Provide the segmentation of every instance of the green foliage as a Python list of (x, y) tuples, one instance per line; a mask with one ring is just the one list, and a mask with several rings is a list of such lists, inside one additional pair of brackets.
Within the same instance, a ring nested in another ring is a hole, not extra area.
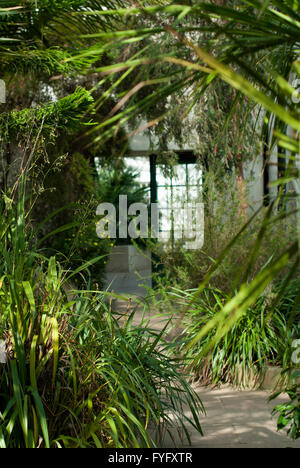
[[(59, 225), (63, 226), (66, 222), (70, 223), (70, 228), (67, 232), (63, 231), (48, 239), (43, 245), (51, 255), (56, 255), (66, 268), (75, 269), (84, 261), (88, 261), (101, 255), (103, 259), (87, 269), (84, 281), (90, 280), (94, 286), (104, 287), (104, 277), (106, 265), (110, 251), (121, 240), (109, 239), (98, 239), (96, 232), (96, 223), (100, 220), (96, 213), (96, 208), (101, 203), (110, 201), (116, 208), (118, 218), (119, 195), (124, 194), (128, 196), (128, 204), (136, 202), (145, 202), (145, 190), (139, 186), (136, 180), (137, 174), (130, 169), (125, 169), (121, 167), (115, 168), (110, 164), (98, 170), (97, 175), (92, 171), (84, 156), (75, 152), (68, 164), (68, 169), (66, 175), (63, 167), (59, 172), (53, 172), (52, 176), (47, 177), (48, 187), (44, 186), (44, 192), (39, 195), (39, 205), (43, 207), (41, 212), (35, 214), (42, 219), (45, 207), (50, 211), (50, 207), (57, 209), (61, 206), (73, 202), (73, 206), (68, 206), (66, 210), (61, 211), (53, 218), (51, 223), (47, 223), (42, 230), (45, 236), (47, 230), (55, 230), (55, 226)], [(122, 241), (128, 243), (127, 239)]]
[[(111, 248), (111, 240), (99, 240), (96, 233), (96, 207), (99, 202), (95, 189), (95, 169), (93, 170), (85, 156), (78, 152), (74, 152), (71, 157), (64, 157), (62, 163), (50, 169), (45, 180), (41, 182), (41, 177), (35, 176), (30, 177), (38, 180), (38, 196), (37, 203), (33, 208), (32, 215), (35, 225), (43, 224), (39, 234), (40, 246), (46, 256), (56, 256), (66, 269), (74, 270), (84, 262), (90, 261), (97, 257), (103, 256), (96, 264), (91, 264), (81, 276), (76, 278), (77, 287), (90, 281), (93, 285), (102, 286), (104, 274), (109, 252)], [(44, 222), (45, 213), (50, 213), (48, 221)], [(42, 171), (40, 166), (37, 175)], [(55, 231), (55, 235), (48, 234)]]
[[(245, 2), (220, 4), (209, 2), (191, 2), (187, 4), (145, 5), (141, 7), (104, 12), (108, 16), (117, 13), (137, 20), (134, 28), (123, 30), (114, 35), (101, 33), (98, 38), (110, 40), (112, 47), (120, 48), (123, 54), (119, 63), (101, 67), (101, 71), (109, 74), (116, 84), (135, 74), (138, 80), (127, 88), (128, 105), (119, 109), (112, 117), (100, 125), (104, 139), (114, 132), (114, 127), (149, 111), (148, 126), (157, 126), (158, 134), (163, 130), (163, 118), (168, 117), (172, 125), (172, 113), (178, 113), (182, 119), (186, 114), (178, 107), (162, 108), (161, 103), (180, 93), (188, 103), (189, 109), (195, 110), (207, 93), (215, 91), (212, 85), (219, 79), (237, 91), (237, 100), (233, 99), (224, 128), (231, 124), (237, 104), (243, 94), (260, 129), (265, 114), (267, 122), (272, 114), (276, 116), (275, 129), (268, 141), (261, 142), (268, 158), (277, 139), (278, 147), (293, 152), (284, 155), (294, 172), (290, 180), (295, 180), (297, 155), (299, 151), (299, 107), (294, 101), (295, 91), (288, 82), (293, 72), (299, 75), (299, 20), (298, 3), (276, 0), (268, 2), (253, 0)], [(240, 221), (236, 215), (229, 222), (227, 216), (210, 218), (212, 212), (208, 210), (208, 219), (206, 227), (206, 242), (215, 241), (215, 245), (205, 246), (202, 252), (184, 254), (171, 252), (169, 258), (163, 253), (163, 262), (167, 259), (169, 272), (185, 287), (200, 285), (195, 293), (189, 296), (190, 302), (186, 304), (186, 311), (190, 310), (199, 300), (209, 284), (220, 286), (223, 299), (216, 312), (195, 335), (191, 342), (181, 351), (190, 353), (209, 336), (202, 355), (206, 355), (227, 337), (231, 329), (237, 329), (236, 341), (241, 330), (239, 324), (247, 330), (247, 319), (259, 336), (265, 330), (253, 325), (258, 323), (262, 307), (260, 301), (277, 278), (288, 272), (288, 276), (279, 291), (275, 293), (268, 313), (280, 322), (281, 312), (278, 317), (278, 305), (283, 296), (288, 301), (287, 285), (299, 267), (299, 248), (296, 233), (284, 220), (290, 213), (276, 209), (282, 199), (278, 198), (274, 204), (259, 217), (255, 215), (250, 219), (242, 213)], [(128, 49), (128, 39), (134, 44), (152, 42), (153, 47), (141, 49), (139, 55), (134, 48), (132, 55)], [(274, 351), (267, 349), (273, 335), (268, 335), (267, 343), (258, 342), (267, 360)], [(220, 144), (221, 152), (224, 159), (231, 157), (225, 138)], [(169, 44), (167, 50), (157, 46), (168, 33)], [(281, 330), (287, 328), (292, 334), (292, 329), (283, 317)], [(249, 342), (255, 351), (249, 362), (256, 362), (254, 339)], [(280, 194), (287, 178), (277, 182)], [(235, 153), (244, 142), (236, 138)], [(240, 116), (247, 111), (247, 104), (240, 107)], [(218, 110), (209, 108), (207, 112), (220, 116)], [(296, 132), (287, 134), (286, 125), (290, 126)], [(253, 104), (257, 104), (263, 108), (262, 115)], [(208, 126), (208, 136), (214, 133), (214, 128)], [(161, 112), (151, 114), (156, 105)], [(267, 322), (272, 332), (275, 324)], [(209, 139), (208, 151), (213, 150)], [(214, 159), (214, 154), (209, 154), (207, 158)], [(234, 159), (245, 155), (234, 154)], [(119, 96), (121, 101), (124, 95), (122, 91)], [(256, 319), (251, 322), (252, 313)], [(241, 348), (243, 353), (248, 348)]]
[(66, 132), (73, 132), (82, 126), (84, 118), (89, 112), (93, 99), (90, 93), (85, 89), (78, 87), (75, 92), (59, 100), (55, 103), (48, 104), (35, 108), (24, 109), (20, 111), (15, 111), (8, 113), (4, 113), (0, 115), (0, 129), (10, 141), (20, 135), (25, 136), (30, 132), (33, 136), (37, 135), (42, 131), (44, 137), (49, 137), (59, 130)]
[[(105, 9), (95, 14), (93, 8), (82, 11), (82, 15), (70, 15), (78, 4), (69, 3), (71, 9), (57, 10), (61, 16), (55, 21), (55, 2), (45, 3), (44, 11), (49, 10), (43, 19), (43, 1), (40, 13), (32, 11), (26, 18), (26, 24), (22, 23), (23, 14), (14, 22), (13, 16), (3, 16), (1, 35), (4, 39), (3, 56), (7, 55), (7, 38), (12, 44), (11, 50), (20, 52), (23, 42), (28, 49), (28, 40), (33, 41), (33, 48), (51, 48), (62, 40), (68, 44), (62, 49), (69, 49), (76, 36), (82, 41), (81, 33), (90, 25), (88, 18), (97, 16), (103, 23), (114, 24), (115, 19), (126, 18), (123, 28), (108, 31), (103, 27), (99, 33), (94, 22), (91, 36), (85, 34), (84, 39), (91, 42), (99, 40), (99, 58), (109, 48), (121, 62), (99, 66), (96, 70), (112, 76), (111, 93), (129, 72), (139, 77), (127, 90), (116, 91), (119, 102), (98, 126), (103, 140), (111, 137), (118, 127), (147, 111), (174, 94), (189, 90), (190, 109), (203, 96), (209, 85), (219, 78), (249, 100), (251, 109), (252, 101), (265, 109), (267, 120), (271, 114), (276, 116), (275, 129), (272, 142), (268, 141), (265, 150), (268, 157), (271, 151), (271, 145), (277, 138), (278, 148), (293, 152), (287, 156), (292, 182), (299, 178), (295, 162), (299, 149), (299, 107), (293, 98), (296, 94), (288, 81), (292, 72), (299, 76), (299, 2), (290, 0), (248, 0), (237, 4), (220, 5), (210, 2), (192, 2), (188, 5), (158, 4), (132, 8), (132, 4), (109, 11)], [(25, 213), (19, 210), (17, 223), (1, 226), (5, 249), (13, 245), (11, 257), (4, 249), (3, 270), (9, 279), (4, 284), (5, 319), (13, 323), (13, 334), (8, 339), (18, 360), (4, 376), (10, 399), (3, 417), (11, 416), (2, 444), (10, 437), (10, 427), (17, 427), (13, 445), (31, 446), (35, 439), (35, 427), (41, 427), (42, 444), (48, 445), (49, 431), (45, 424), (45, 411), (36, 391), (35, 363), (38, 337), (42, 334), (45, 339), (42, 343), (40, 368), (45, 369), (53, 383), (59, 374), (58, 368), (60, 360), (57, 350), (57, 317), (50, 314), (51, 324), (46, 320), (37, 323), (38, 328), (30, 343), (30, 352), (25, 353), (24, 336), (30, 332), (31, 327), (22, 332), (23, 315), (35, 310), (30, 290), (25, 282), (26, 299), (21, 293), (21, 284), (28, 279), (23, 270), (26, 261), (34, 262), (36, 255), (18, 255), (29, 251), (23, 248), (29, 241), (22, 235), (21, 228)], [(271, 284), (288, 269), (288, 275), (268, 311), (269, 316), (277, 317), (278, 305), (299, 265), (299, 236), (254, 272), (268, 228), (284, 218), (281, 214), (272, 220), (274, 205), (266, 212), (259, 232), (254, 230), (256, 238), (240, 276), (237, 290), (227, 294), (221, 293), (221, 300), (213, 315), (200, 329), (195, 331), (192, 339), (184, 349), (187, 353), (209, 336), (202, 353), (205, 357), (234, 330), (241, 324), (248, 330), (246, 318), (258, 334), (266, 331), (258, 326), (262, 307), (259, 301)], [(218, 269), (232, 252), (233, 247), (252, 225), (254, 217), (245, 224), (212, 262), (186, 307), (187, 311), (194, 308)], [(159, 37), (167, 32), (172, 45), (166, 53), (158, 47), (154, 55), (145, 48), (138, 54), (131, 55), (130, 44), (144, 40), (159, 44)], [(116, 446), (123, 445), (123, 440), (131, 440), (132, 427), (120, 438), (111, 415), (113, 410), (104, 421), (103, 427), (109, 427), (107, 434)], [(103, 445), (102, 441), (108, 441), (93, 430), (87, 429), (87, 436), (83, 436), (71, 417), (77, 434), (75, 445), (88, 444), (91, 436), (95, 445)], [(254, 349), (250, 362), (256, 362), (258, 349), (250, 341), (244, 346), (239, 340), (239, 334), (232, 334), (242, 353)], [(82, 56), (96, 58), (95, 47), (82, 52), (76, 40), (73, 61)], [(87, 409), (88, 419), (92, 408), (97, 406), (92, 397), (83, 396), (78, 418), (82, 415), (82, 408)], [(150, 63), (158, 73), (145, 80), (135, 72)], [(55, 299), (49, 293), (46, 281), (46, 294), (38, 304), (41, 309)], [(69, 433), (57, 442), (74, 442), (74, 433)], [(135, 27), (134, 18), (147, 19), (144, 27)], [(74, 27), (69, 34), (62, 35), (62, 26), (58, 23)], [(148, 124), (153, 126), (160, 122), (162, 115), (156, 114)], [(291, 416), (298, 426), (297, 405), (293, 405)], [(51, 285), (55, 276), (52, 259), (49, 263)], [(199, 25), (191, 21), (191, 27), (182, 19), (199, 18)], [(287, 181), (277, 181), (280, 193)], [(50, 371), (47, 367), (47, 356), (53, 357)], [(55, 314), (60, 310), (56, 303), (51, 302)], [(268, 349), (259, 341), (263, 353), (267, 356)], [(123, 414), (117, 424), (125, 428)], [(286, 131), (287, 124), (295, 131), (292, 135)], [(141, 436), (147, 444), (145, 435), (139, 425)], [(40, 292), (34, 282), (30, 289)], [(28, 376), (27, 361), (31, 363), (31, 371)], [(251, 323), (251, 315), (254, 310), (255, 321)], [(38, 414), (38, 425), (32, 424)], [(26, 2), (29, 6), (31, 11), (34, 2)], [(17, 34), (12, 31), (18, 23)], [(72, 372), (72, 383), (74, 388), (74, 372)], [(19, 235), (11, 237), (11, 232), (15, 232)], [(272, 335), (267, 334), (269, 344)], [(5, 237), (6, 228), (10, 236)], [(34, 273), (34, 280), (40, 277)], [(31, 419), (28, 427), (28, 413)]]
[[(149, 202), (147, 195), (149, 188), (140, 185), (137, 180), (138, 174), (131, 167), (123, 167), (120, 161), (112, 165), (110, 164), (99, 168), (99, 177), (96, 184), (96, 196), (99, 203), (108, 202), (112, 204), (116, 209), (116, 221), (118, 222), (120, 213), (119, 212), (119, 195), (127, 195), (127, 202), (128, 206), (134, 203), (143, 203), (147, 205)], [(115, 242), (118, 245), (123, 244), (127, 244), (131, 242), (131, 238), (121, 239), (117, 238)], [(138, 243), (144, 244), (143, 239), (138, 239)]]
[[(110, 1), (105, 2), (94, 0), (76, 1), (68, 0), (60, 2), (55, 0), (33, 0), (29, 1), (21, 0), (19, 1), (11, 1), (9, 7), (5, 4), (6, 9), (2, 9), (0, 17), (0, 48), (2, 59), (0, 68), (1, 76), (8, 73), (17, 74), (29, 74), (36, 73), (40, 75), (60, 73), (67, 75), (80, 71), (87, 71), (88, 66), (100, 57), (89, 59), (75, 58), (83, 45), (81, 38), (82, 33), (93, 33), (102, 29), (110, 28), (113, 23), (110, 19), (106, 20), (98, 15), (84, 15), (87, 11), (91, 12), (92, 9), (101, 10), (104, 4), (106, 8), (112, 5)], [(72, 64), (65, 61), (72, 58)]]
[(57, 257), (67, 270), (74, 270), (84, 262), (92, 262), (94, 258), (102, 257), (96, 264), (88, 265), (84, 272), (73, 280), (77, 287), (89, 283), (92, 287), (103, 288), (104, 284), (105, 269), (109, 256), (111, 250), (114, 245), (114, 241), (110, 239), (98, 239), (96, 232), (96, 217), (94, 213), (86, 213), (86, 204), (78, 204), (74, 211), (70, 208), (74, 214), (73, 222), (68, 231), (59, 233), (47, 243), (47, 252), (55, 252)]
[[(120, 100), (125, 95), (120, 83), (124, 85), (130, 103), (101, 125), (102, 129), (109, 128), (103, 134), (103, 139), (114, 131), (109, 125), (115, 126), (144, 114), (148, 115), (151, 130), (157, 128), (157, 135), (161, 138), (165, 124), (172, 133), (174, 121), (174, 134), (180, 132), (180, 120), (184, 128), (189, 109), (194, 113), (194, 119), (201, 131), (209, 129), (204, 139), (217, 144), (220, 139), (214, 128), (214, 119), (205, 114), (213, 112), (222, 116), (222, 126), (231, 128), (219, 146), (221, 153), (228, 144), (233, 151), (239, 146), (242, 154), (248, 149), (244, 144), (248, 137), (244, 118), (253, 110), (250, 100), (241, 98), (242, 92), (288, 123), (297, 125), (297, 112), (291, 100), (291, 89), (282, 81), (275, 79), (279, 73), (286, 79), (296, 57), (299, 34), (296, 26), (298, 17), (295, 7), (287, 8), (282, 1), (276, 1), (274, 9), (271, 1), (266, 8), (263, 1), (226, 3), (226, 7), (206, 2), (190, 2), (189, 7), (185, 4), (144, 5), (139, 8), (126, 8), (102, 12), (103, 19), (118, 14), (127, 17), (130, 27), (121, 28), (117, 33), (101, 32), (91, 37), (109, 41), (111, 50), (120, 50), (118, 63), (99, 68), (109, 74), (120, 90)], [(218, 94), (218, 88), (226, 86), (217, 82), (218, 76), (230, 86), (235, 87), (238, 93)], [(278, 94), (278, 86), (282, 94), (277, 105), (272, 97)], [(213, 99), (214, 109), (205, 107), (208, 99)], [(243, 140), (238, 138), (239, 130), (243, 132)], [(175, 98), (181, 95), (182, 106)], [(209, 55), (209, 50), (214, 50), (214, 56)], [(226, 107), (229, 103), (229, 108), (226, 120)], [(267, 76), (266, 69), (274, 75)], [(284, 105), (291, 110), (290, 116)], [(256, 90), (253, 81), (258, 85)], [(172, 104), (168, 106), (168, 98)]]
[(67, 52), (54, 47), (46, 51), (29, 48), (25, 50), (12, 52), (5, 55), (2, 62), (2, 66), (5, 70), (5, 75), (12, 75), (17, 72), (22, 76), (34, 73), (40, 74), (42, 70), (46, 77), (56, 73), (67, 76), (74, 75), (78, 75), (78, 72), (82, 72), (87, 71), (93, 61), (89, 59), (82, 58), (72, 62), (68, 61), (72, 56)]
[[(190, 421), (201, 433), (197, 412), (203, 409), (201, 402), (184, 378), (176, 362), (167, 357), (163, 333), (155, 333), (145, 322), (135, 327), (132, 325), (133, 315), (120, 317), (113, 314), (103, 295), (97, 291), (75, 291), (70, 289), (71, 280), (100, 258), (95, 258), (87, 264), (80, 265), (75, 271), (65, 272), (53, 256), (48, 260), (36, 249), (34, 236), (28, 225), (29, 220), (24, 211), (24, 192), (21, 191), (18, 203), (6, 198), (2, 208), (0, 227), (1, 248), (0, 285), (0, 336), (5, 342), (9, 362), (0, 368), (0, 445), (4, 448), (71, 447), (148, 447), (154, 444), (149, 431), (149, 424), (159, 425), (172, 422), (172, 414), (180, 427)], [(182, 406), (185, 402), (189, 405), (193, 415), (191, 419), (182, 416)]]
[[(179, 353), (184, 353), (186, 348), (189, 348), (186, 357), (188, 363), (192, 368), (197, 379), (202, 385), (226, 383), (241, 387), (259, 387), (263, 380), (267, 365), (292, 366), (291, 353), (293, 340), (300, 337), (300, 331), (299, 322), (293, 322), (293, 326), (289, 327), (290, 315), (286, 313), (284, 305), (286, 300), (285, 296), (276, 308), (272, 311), (273, 301), (277, 291), (266, 291), (257, 300), (226, 332), (218, 342), (208, 350), (209, 345), (220, 329), (216, 318), (224, 306), (230, 299), (225, 293), (219, 290), (206, 288), (194, 304), (186, 310), (181, 324), (182, 330), (181, 334), (182, 338), (179, 348)], [(193, 297), (194, 290), (183, 291), (173, 288), (169, 294), (169, 300), (182, 310), (186, 308)], [(200, 331), (210, 322), (215, 320), (215, 325), (201, 340), (195, 340)]]
[(96, 185), (97, 195), (100, 202), (108, 201), (117, 207), (118, 205), (120, 195), (127, 195), (129, 205), (135, 202), (146, 202), (146, 194), (147, 188), (141, 187), (137, 180), (139, 174), (129, 167), (123, 167), (121, 163), (116, 162), (115, 164), (110, 164), (99, 167), (98, 178)]
[[(157, 282), (162, 286), (172, 284), (181, 289), (187, 289), (196, 288), (204, 279), (207, 273), (216, 263), (224, 248), (231, 240), (236, 239), (231, 247), (230, 252), (217, 267), (210, 278), (209, 285), (218, 289), (225, 293), (229, 293), (243, 282), (247, 265), (268, 211), (268, 208), (262, 208), (247, 228), (235, 239), (238, 234), (250, 217), (250, 212), (255, 210), (262, 200), (257, 200), (252, 205), (250, 197), (245, 188), (245, 193), (241, 193), (237, 186), (237, 182), (233, 175), (219, 167), (217, 170), (205, 172), (202, 197), (199, 202), (203, 201), (205, 206), (204, 243), (200, 250), (185, 250), (179, 240), (175, 246), (168, 245), (152, 244), (151, 247), (155, 253), (162, 268), (158, 275)], [(275, 252), (280, 253), (283, 248), (291, 244), (296, 235), (294, 222), (295, 214), (286, 219), (276, 218), (275, 214), (270, 217), (265, 226), (261, 246), (255, 250), (255, 260), (252, 265), (248, 276), (249, 280), (254, 278), (261, 268), (273, 258)], [(288, 213), (285, 206), (280, 213), (284, 218)], [(251, 187), (251, 180), (244, 181), (245, 187), (247, 182)], [(282, 238), (286, 240), (282, 245)], [(286, 274), (283, 270), (282, 275)]]
[[(278, 414), (277, 425), (277, 431), (286, 430), (287, 434), (294, 440), (300, 438), (300, 397), (299, 386), (295, 385), (285, 390), (289, 398), (289, 401), (275, 407), (272, 413), (274, 415)], [(300, 372), (298, 371), (294, 373), (294, 378), (299, 378)], [(278, 393), (274, 395), (273, 394), (272, 399), (279, 395)]]

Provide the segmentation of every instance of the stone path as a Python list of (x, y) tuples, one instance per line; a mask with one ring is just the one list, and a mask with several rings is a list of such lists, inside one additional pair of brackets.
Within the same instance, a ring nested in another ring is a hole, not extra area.
[(215, 448), (284, 448), (289, 447), (300, 448), (300, 440), (294, 442), (286, 435), (284, 431), (276, 432), (276, 415), (273, 419), (270, 414), (274, 406), (289, 399), (283, 395), (271, 402), (267, 402), (269, 393), (265, 391), (239, 391), (226, 386), (220, 389), (211, 389), (200, 387), (195, 389), (203, 401), (206, 411), (206, 416), (201, 416), (200, 419), (205, 437), (201, 437), (197, 431), (192, 429), (190, 430), (192, 447)]

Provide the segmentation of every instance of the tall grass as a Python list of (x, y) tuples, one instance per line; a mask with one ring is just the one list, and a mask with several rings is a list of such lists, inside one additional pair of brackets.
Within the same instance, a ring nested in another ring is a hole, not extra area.
[[(0, 234), (1, 263), (0, 272), (0, 338), (4, 341), (7, 354), (7, 364), (0, 364), (0, 444), (1, 448), (74, 447), (149, 447), (155, 444), (148, 425), (153, 424), (158, 427), (176, 420), (178, 426), (185, 428), (189, 422), (201, 432), (198, 415), (203, 409), (200, 399), (187, 383), (178, 363), (167, 358), (164, 331), (156, 333), (144, 322), (134, 328), (131, 317), (121, 317), (113, 314), (103, 294), (98, 291), (73, 291), (72, 300), (66, 296), (67, 283), (89, 265), (83, 265), (74, 271), (64, 271), (54, 257), (46, 258), (38, 250), (25, 209), (25, 191), (20, 188), (17, 202), (4, 196), (1, 207)], [(182, 408), (183, 403), (190, 407), (193, 417), (185, 417)]]
[[(292, 310), (286, 308), (290, 303), (292, 295), (291, 289), (288, 296), (283, 296), (277, 307), (272, 310), (272, 299), (276, 296), (279, 286), (274, 285), (272, 289), (266, 290), (257, 300), (234, 324), (223, 333), (222, 338), (211, 345), (223, 325), (217, 319), (224, 306), (231, 299), (225, 292), (214, 288), (206, 288), (194, 303), (187, 308), (187, 304), (191, 303), (195, 291), (172, 288), (169, 292), (169, 299), (178, 310), (185, 310), (185, 314), (181, 321), (181, 340), (178, 340), (178, 352), (185, 355), (186, 361), (199, 383), (206, 385), (228, 384), (245, 388), (258, 388), (262, 383), (268, 366), (272, 364), (292, 368), (291, 356), (293, 340), (300, 338), (300, 323), (292, 314)], [(197, 337), (210, 322), (214, 322), (214, 326), (200, 341)]]

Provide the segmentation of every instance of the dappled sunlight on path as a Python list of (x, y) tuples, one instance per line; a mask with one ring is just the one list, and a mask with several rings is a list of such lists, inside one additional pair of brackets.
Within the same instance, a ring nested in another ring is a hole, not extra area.
[[(283, 432), (278, 433), (276, 430), (276, 417), (272, 418), (271, 413), (274, 406), (287, 400), (286, 396), (281, 396), (274, 401), (268, 403), (269, 394), (265, 391), (239, 391), (227, 386), (217, 389), (210, 389), (206, 387), (194, 387), (202, 400), (206, 410), (206, 415), (200, 415), (200, 420), (204, 434), (204, 438), (194, 429), (190, 427), (191, 447), (216, 448), (220, 447), (237, 448), (285, 448), (289, 447), (300, 448), (300, 440), (294, 442)], [(164, 447), (175, 447), (170, 437), (164, 440)], [(181, 441), (177, 439), (176, 446), (188, 446), (187, 441)], [(184, 414), (189, 415), (188, 409)]]

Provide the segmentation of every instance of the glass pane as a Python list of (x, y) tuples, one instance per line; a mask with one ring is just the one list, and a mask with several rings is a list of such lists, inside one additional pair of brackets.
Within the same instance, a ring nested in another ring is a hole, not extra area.
[(189, 186), (187, 192), (188, 192), (187, 196), (188, 200), (188, 202), (197, 202), (197, 201), (201, 202), (201, 190), (199, 187), (195, 186)]
[(173, 178), (173, 185), (186, 185), (186, 165), (184, 164), (179, 164), (181, 165), (177, 165), (174, 167)]
[(171, 183), (170, 178), (166, 178), (163, 172), (163, 166), (159, 165), (157, 165), (156, 168), (156, 181), (157, 185), (162, 186), (166, 185), (170, 185)]
[(187, 166), (188, 170), (188, 184), (191, 185), (197, 185), (201, 186), (202, 184), (202, 170), (199, 164), (190, 164)]
[(150, 176), (149, 159), (146, 157), (126, 157), (125, 159), (125, 163), (127, 167), (131, 167), (134, 171), (138, 173), (138, 175), (137, 179), (139, 183), (149, 185), (150, 183)]
[(173, 201), (174, 205), (178, 206), (182, 206), (185, 202), (187, 198), (187, 188), (184, 184), (184, 186), (177, 187), (173, 187), (172, 189), (173, 193)]
[(174, 235), (175, 239), (177, 239), (182, 238), (183, 233), (184, 221), (184, 211), (182, 207), (178, 208), (176, 206), (173, 210), (173, 223)]
[(171, 202), (171, 188), (159, 187), (157, 188), (157, 192), (159, 207), (162, 208), (167, 208), (170, 206)]
[(159, 240), (162, 242), (168, 242), (170, 240), (171, 236), (171, 231), (164, 231), (159, 233)]
[(160, 214), (159, 223), (159, 227), (160, 231), (170, 231), (172, 227), (171, 217), (172, 213), (171, 210), (165, 209), (160, 209), (159, 216)]
[(188, 203), (202, 202), (202, 170), (199, 164), (179, 164), (174, 167), (172, 177), (168, 177), (164, 176), (163, 165), (156, 165), (156, 174), (157, 190), (159, 209), (159, 237), (161, 241), (165, 242), (171, 239), (178, 239), (189, 238), (195, 235), (194, 216), (192, 211), (188, 217), (185, 210), (189, 208)]

